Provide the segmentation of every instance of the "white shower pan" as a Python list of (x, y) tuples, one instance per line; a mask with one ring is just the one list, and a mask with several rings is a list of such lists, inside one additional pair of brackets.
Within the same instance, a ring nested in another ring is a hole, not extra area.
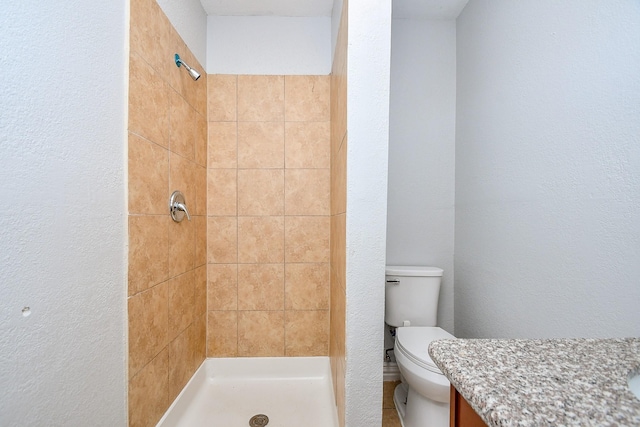
[(258, 418), (253, 425), (272, 427), (338, 427), (337, 415), (334, 398), (329, 357), (267, 357), (261, 358), (210, 358), (205, 360), (159, 422), (156, 427), (248, 427), (253, 416), (268, 416), (268, 424)]

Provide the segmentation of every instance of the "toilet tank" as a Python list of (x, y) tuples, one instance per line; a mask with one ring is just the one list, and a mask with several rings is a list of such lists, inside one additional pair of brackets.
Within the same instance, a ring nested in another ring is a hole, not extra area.
[(443, 270), (436, 267), (414, 266), (386, 266), (385, 300), (385, 323), (393, 327), (408, 326), (436, 326), (439, 293)]

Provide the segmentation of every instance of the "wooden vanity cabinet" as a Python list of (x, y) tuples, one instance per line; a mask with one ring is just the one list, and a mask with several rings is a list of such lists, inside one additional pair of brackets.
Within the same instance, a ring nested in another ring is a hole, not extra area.
[(451, 384), (450, 391), (450, 427), (485, 427), (487, 426), (480, 417), (458, 391)]

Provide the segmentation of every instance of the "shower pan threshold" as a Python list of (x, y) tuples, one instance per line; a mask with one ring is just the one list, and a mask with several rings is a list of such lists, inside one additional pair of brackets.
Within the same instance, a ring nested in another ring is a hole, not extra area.
[(337, 414), (334, 398), (329, 357), (262, 357), (260, 358), (209, 358), (205, 360), (155, 427), (246, 427), (250, 425), (251, 418), (257, 415), (266, 415), (268, 419), (267, 427), (338, 427)]

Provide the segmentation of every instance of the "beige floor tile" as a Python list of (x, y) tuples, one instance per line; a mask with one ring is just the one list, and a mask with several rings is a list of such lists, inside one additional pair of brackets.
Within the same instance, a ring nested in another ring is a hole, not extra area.
[(383, 409), (383, 414), (382, 427), (401, 427), (401, 423), (398, 416), (396, 409), (389, 408), (387, 409)]
[(397, 385), (400, 384), (400, 381), (384, 381), (383, 384), (383, 409), (396, 408), (393, 400), (393, 394)]

